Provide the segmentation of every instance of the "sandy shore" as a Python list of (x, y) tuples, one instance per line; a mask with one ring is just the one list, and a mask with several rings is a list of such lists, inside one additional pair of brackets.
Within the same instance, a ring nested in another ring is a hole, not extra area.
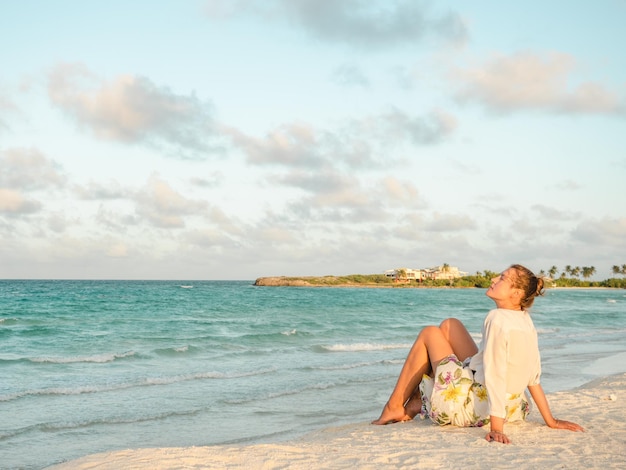
[(536, 409), (532, 412), (527, 422), (507, 425), (506, 430), (513, 443), (508, 446), (484, 441), (485, 430), (476, 428), (439, 427), (419, 418), (411, 422), (380, 426), (360, 423), (321, 430), (292, 441), (270, 444), (124, 450), (92, 455), (49, 468), (54, 470), (81, 469), (268, 469), (353, 469), (410, 468), (447, 469), (451, 468), (482, 469), (486, 468), (509, 469), (561, 468), (574, 469), (626, 468), (626, 373), (595, 380), (575, 390), (550, 394), (548, 398), (555, 417), (577, 421), (587, 429), (584, 434), (546, 428)]

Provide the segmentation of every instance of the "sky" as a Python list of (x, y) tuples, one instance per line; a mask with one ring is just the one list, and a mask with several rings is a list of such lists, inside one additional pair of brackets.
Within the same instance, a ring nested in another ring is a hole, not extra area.
[(0, 1), (0, 279), (121, 279), (252, 280), (264, 276), (373, 274), (396, 268), (426, 268), (446, 263), (467, 272), (502, 270), (518, 262), (535, 271), (572, 266), (594, 266), (596, 280), (612, 277), (612, 266), (626, 264), (626, 37), (624, 0), (528, 2), (383, 0), (299, 0), (63, 1)]

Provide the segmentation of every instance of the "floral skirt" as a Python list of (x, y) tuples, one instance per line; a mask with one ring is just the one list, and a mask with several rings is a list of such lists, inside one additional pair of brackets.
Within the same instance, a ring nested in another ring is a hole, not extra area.
[[(427, 416), (434, 422), (441, 425), (451, 424), (458, 426), (482, 426), (489, 423), (490, 419), (487, 390), (484, 385), (474, 381), (472, 370), (457, 359), (456, 355), (451, 355), (440, 362), (435, 372), (435, 378), (424, 375), (419, 387), (422, 398), (422, 417)], [(524, 394), (507, 394), (506, 413), (506, 421), (524, 420), (530, 411), (530, 405)]]

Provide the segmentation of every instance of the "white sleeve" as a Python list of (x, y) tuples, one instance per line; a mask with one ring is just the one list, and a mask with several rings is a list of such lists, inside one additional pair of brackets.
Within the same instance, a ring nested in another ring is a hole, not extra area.
[(505, 408), (506, 404), (507, 384), (507, 360), (508, 338), (502, 326), (501, 321), (498, 321), (497, 315), (489, 314), (485, 320), (483, 338), (484, 351), (483, 352), (483, 359), (485, 380), (488, 396), (490, 415), (502, 418), (506, 418), (506, 413)]
[(528, 385), (536, 385), (540, 383), (540, 377), (542, 372), (541, 367), (541, 359), (539, 351), (537, 351), (537, 359), (534, 366), (534, 372), (531, 376), (531, 379)]

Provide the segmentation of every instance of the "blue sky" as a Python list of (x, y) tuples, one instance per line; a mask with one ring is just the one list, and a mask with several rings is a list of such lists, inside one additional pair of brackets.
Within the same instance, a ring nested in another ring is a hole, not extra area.
[(468, 272), (502, 269), (519, 262), (537, 271), (555, 266), (595, 266), (598, 279), (610, 278), (612, 265), (626, 263), (626, 68), (625, 1), (496, 3), (483, 1), (241, 0), (98, 2), (0, 1), (0, 248), (0, 278), (253, 279), (260, 276), (377, 273), (396, 267), (420, 268), (447, 263)]

